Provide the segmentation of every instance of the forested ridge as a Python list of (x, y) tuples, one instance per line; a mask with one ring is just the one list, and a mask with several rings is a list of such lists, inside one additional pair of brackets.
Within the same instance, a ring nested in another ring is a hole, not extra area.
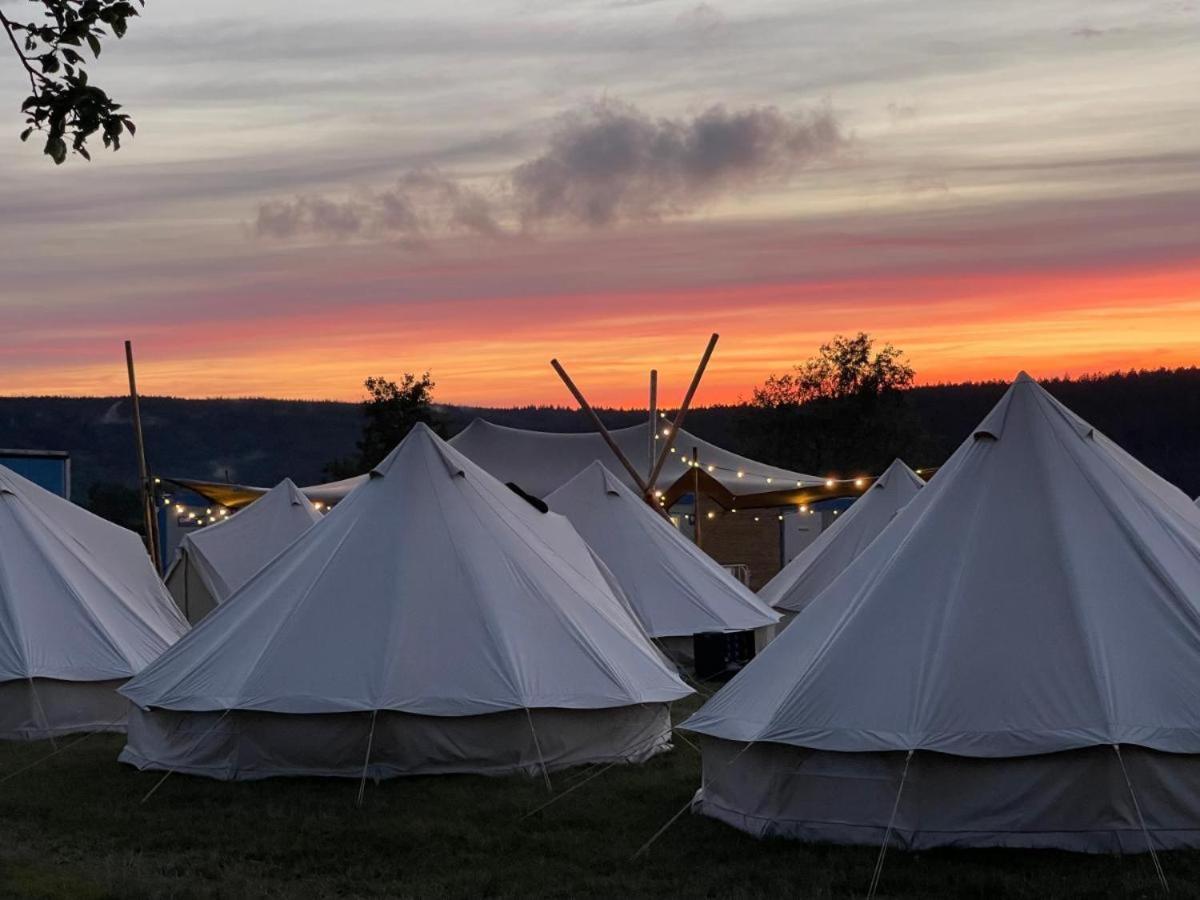
[[(896, 455), (921, 468), (942, 463), (1007, 388), (1000, 381), (915, 387), (899, 393), (895, 408), (863, 425), (864, 418), (850, 407), (832, 400), (784, 411), (745, 405), (703, 407), (690, 412), (686, 427), (699, 436), (762, 461), (812, 473), (848, 475), (881, 471)], [(156, 473), (266, 485), (289, 476), (302, 485), (326, 479), (329, 464), (351, 452), (363, 429), (363, 407), (356, 403), (260, 399), (191, 399), (144, 397), (142, 409), (151, 466)], [(1200, 368), (1191, 367), (1043, 381), (1044, 386), (1076, 412), (1192, 497), (1200, 493)], [(113, 494), (136, 485), (136, 471), (127, 398), (1, 397), (0, 402), (0, 447), (66, 450), (72, 455), (74, 500), (82, 503), (111, 501)], [(448, 436), (457, 433), (477, 415), (503, 425), (552, 431), (590, 431), (582, 413), (565, 407), (532, 406), (502, 409), (440, 405), (436, 408)], [(601, 410), (602, 418), (613, 427), (644, 421), (645, 410)]]

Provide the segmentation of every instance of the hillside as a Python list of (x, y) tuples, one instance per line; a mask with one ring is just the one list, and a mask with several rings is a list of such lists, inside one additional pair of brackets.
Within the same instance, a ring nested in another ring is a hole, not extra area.
[[(351, 451), (362, 423), (359, 406), (350, 403), (256, 399), (188, 400), (147, 396), (142, 405), (150, 464), (156, 473), (269, 485), (288, 475), (301, 484), (322, 481), (324, 464)], [(1044, 382), (1050, 391), (1148, 465), (1192, 495), (1200, 494), (1200, 369), (1188, 368)], [(124, 398), (0, 397), (0, 448), (66, 449), (72, 453), (74, 499), (86, 503), (92, 485), (135, 485), (136, 471), (128, 401)], [(947, 457), (1002, 393), (1006, 385), (998, 382), (920, 387), (905, 393), (905, 405), (913, 425), (902, 446), (871, 447), (844, 463), (844, 468), (881, 469), (895, 454), (905, 455), (913, 465), (933, 466)], [(687, 427), (703, 438), (772, 463), (803, 469), (807, 460), (787, 442), (764, 440), (764, 412), (731, 405), (694, 410)], [(454, 434), (477, 415), (505, 425), (559, 431), (589, 431), (588, 422), (580, 412), (559, 407), (487, 408), (443, 407), (449, 433)], [(605, 422), (616, 427), (643, 421), (644, 411), (602, 411)]]

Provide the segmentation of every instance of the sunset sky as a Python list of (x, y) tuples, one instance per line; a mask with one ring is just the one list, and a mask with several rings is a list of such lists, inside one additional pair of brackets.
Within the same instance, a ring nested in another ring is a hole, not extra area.
[(905, 350), (921, 382), (1070, 374), (1200, 362), (1200, 14), (1196, 2), (907, 0), (406, 2), (363, 0), (341, 6), (297, 0), (150, 1), (125, 40), (108, 42), (91, 76), (127, 106), (139, 131), (123, 150), (54, 168), (35, 143), (17, 142), (25, 80), (10, 53), (0, 62), (0, 394), (116, 394), (125, 388), (121, 340), (133, 338), (144, 393), (359, 399), (364, 376), (431, 369), (442, 401), (500, 405), (571, 401), (547, 364), (557, 355), (597, 403), (643, 405), (647, 370), (659, 368), (669, 400), (681, 392), (710, 331), (723, 335), (698, 403), (735, 402), (836, 334), (864, 330)]

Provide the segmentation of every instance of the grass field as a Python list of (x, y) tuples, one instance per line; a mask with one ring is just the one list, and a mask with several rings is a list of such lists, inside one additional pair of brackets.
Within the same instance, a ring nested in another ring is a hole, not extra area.
[[(699, 758), (686, 744), (644, 766), (612, 768), (540, 813), (522, 817), (549, 798), (542, 780), (518, 778), (429, 777), (368, 784), (363, 808), (354, 807), (358, 782), (314, 779), (227, 784), (173, 774), (145, 805), (138, 802), (161, 776), (137, 773), (114, 762), (123, 738), (96, 734), (0, 784), (0, 897), (76, 898), (391, 897), (863, 897), (878, 854), (873, 849), (799, 845), (780, 841), (757, 841), (718, 823), (686, 813), (636, 862), (632, 854), (690, 798), (699, 780)], [(892, 850), (887, 856), (879, 897), (1078, 898), (1160, 895), (1149, 857), (1095, 857), (1046, 852), (960, 851), (908, 854)], [(1200, 851), (1161, 856), (1175, 897), (1200, 896)], [(47, 755), (49, 744), (0, 744), (0, 778)], [(563, 792), (580, 773), (555, 775), (555, 791)]]

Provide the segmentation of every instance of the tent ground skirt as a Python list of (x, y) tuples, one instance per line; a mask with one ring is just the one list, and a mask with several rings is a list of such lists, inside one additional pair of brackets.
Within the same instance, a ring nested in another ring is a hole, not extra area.
[(78, 732), (111, 731), (125, 731), (129, 702), (116, 691), (124, 683), (123, 679), (92, 682), (76, 682), (53, 679), (36, 679), (0, 682), (0, 740), (42, 740)]
[(224, 780), (253, 780), (278, 776), (361, 777), (365, 769), (370, 778), (459, 773), (498, 775), (517, 773), (540, 775), (543, 763), (548, 771), (589, 763), (640, 762), (670, 747), (671, 727), (668, 703), (659, 703), (603, 709), (530, 709), (460, 717), (435, 717), (380, 710), (374, 717), (371, 712), (301, 715), (243, 711), (229, 713), (131, 709), (128, 742), (119, 759), (140, 769), (170, 770)]
[[(1098, 853), (1146, 853), (1148, 832), (1156, 850), (1200, 847), (1200, 755), (1169, 754), (1126, 745), (1120, 750), (1147, 829), (1143, 832), (1119, 758), (1111, 747), (1095, 747), (1052, 754), (1010, 758), (971, 758), (924, 752), (913, 754), (896, 811), (890, 845), (915, 851), (941, 847), (1039, 848)], [(837, 753), (762, 742), (754, 745), (703, 737), (703, 786), (696, 796), (694, 810), (759, 837), (780, 837), (812, 842), (880, 846), (889, 825), (905, 765), (905, 753)]]

